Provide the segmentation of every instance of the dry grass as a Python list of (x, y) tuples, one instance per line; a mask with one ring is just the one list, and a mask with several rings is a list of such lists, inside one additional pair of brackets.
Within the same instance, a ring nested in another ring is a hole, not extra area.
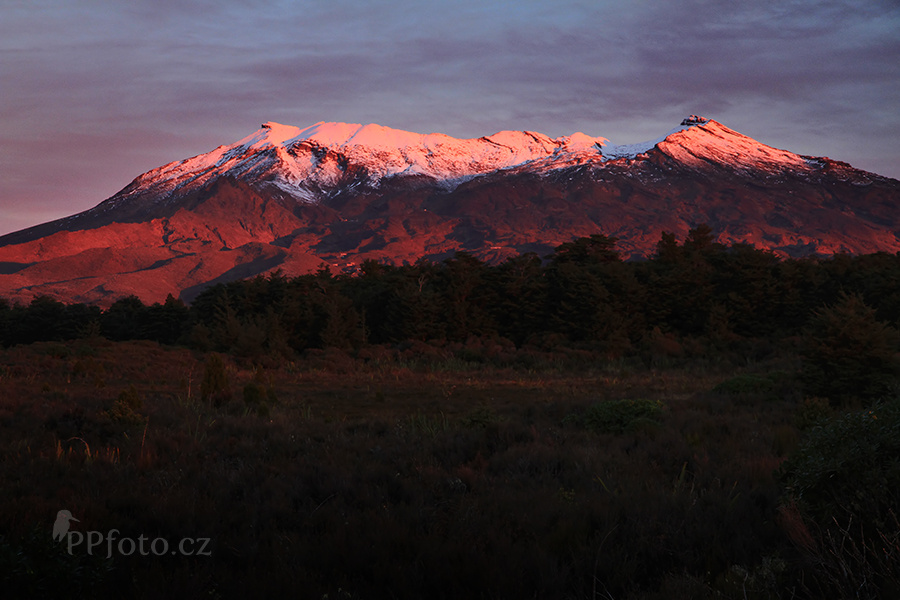
[[(225, 358), (232, 399), (218, 407), (200, 397), (206, 355), (144, 342), (111, 343), (95, 340), (0, 350), (3, 396), (0, 400), (0, 532), (15, 541), (35, 527), (50, 530), (55, 512), (66, 507), (79, 519), (82, 530), (120, 530), (123, 536), (210, 537), (212, 558), (117, 557), (109, 577), (123, 597), (161, 597), (185, 589), (216, 598), (294, 593), (301, 584), (307, 597), (387, 597), (470, 597), (655, 598), (703, 590), (720, 598), (737, 573), (759, 573), (764, 561), (792, 546), (776, 523), (778, 488), (773, 473), (795, 432), (795, 400), (745, 394), (738, 400), (710, 390), (735, 374), (698, 368), (650, 369), (612, 362), (569, 371), (557, 364), (542, 370), (389, 359), (368, 362), (331, 350), (262, 369)], [(620, 399), (648, 400), (666, 406), (655, 422), (617, 432), (593, 431), (578, 420), (592, 405)], [(270, 391), (264, 414), (240, 392), (250, 383)]]

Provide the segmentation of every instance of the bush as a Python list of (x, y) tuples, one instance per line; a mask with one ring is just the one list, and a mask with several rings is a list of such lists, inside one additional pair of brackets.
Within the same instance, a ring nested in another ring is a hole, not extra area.
[(204, 402), (211, 401), (213, 405), (220, 406), (231, 400), (231, 390), (227, 372), (224, 362), (219, 354), (213, 353), (208, 359), (205, 367), (204, 374), (201, 384), (201, 397)]
[(821, 309), (816, 313), (804, 335), (804, 362), (802, 377), (809, 395), (828, 397), (833, 404), (846, 404), (855, 399), (870, 400), (885, 396), (896, 386), (900, 370), (900, 333), (894, 328), (875, 319), (875, 310), (866, 306), (860, 296), (843, 294), (836, 305)]
[(798, 428), (802, 430), (809, 429), (824, 422), (829, 417), (832, 415), (834, 410), (827, 399), (815, 397), (805, 398), (797, 407), (795, 414), (795, 423)]
[(594, 431), (608, 433), (620, 433), (634, 430), (644, 425), (658, 425), (664, 406), (660, 401), (656, 401), (640, 399), (622, 399), (620, 400), (606, 401), (595, 404), (588, 408), (583, 417), (583, 423), (586, 428)]
[(143, 402), (137, 390), (134, 385), (130, 385), (128, 389), (121, 391), (114, 403), (112, 408), (108, 412), (109, 416), (115, 421), (127, 424), (134, 424), (143, 422), (144, 418), (139, 412), (143, 407)]
[(788, 495), (806, 509), (811, 517), (819, 521), (827, 521), (840, 509), (861, 519), (868, 519), (875, 525), (883, 525), (888, 509), (900, 506), (900, 407), (900, 399), (896, 398), (888, 402), (877, 403), (870, 409), (847, 413), (813, 428), (794, 456), (783, 467), (784, 479)]
[(714, 392), (736, 395), (743, 394), (765, 394), (769, 392), (773, 389), (774, 385), (772, 380), (768, 378), (749, 374), (738, 375), (720, 383), (713, 388)]
[(794, 456), (782, 466), (781, 477), (786, 489), (782, 520), (788, 534), (806, 556), (816, 573), (821, 589), (812, 591), (839, 597), (852, 592), (853, 597), (879, 598), (879, 588), (886, 586), (900, 590), (900, 531), (896, 511), (900, 502), (900, 397), (877, 403), (870, 409), (848, 413), (813, 428)]

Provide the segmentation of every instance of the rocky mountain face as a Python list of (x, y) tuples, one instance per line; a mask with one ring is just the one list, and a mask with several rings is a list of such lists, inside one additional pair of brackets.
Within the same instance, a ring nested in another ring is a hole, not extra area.
[(303, 129), (269, 122), (240, 142), (144, 173), (116, 195), (85, 212), (0, 237), (0, 296), (23, 302), (40, 293), (65, 301), (107, 304), (132, 293), (146, 302), (162, 301), (170, 292), (189, 301), (207, 285), (280, 269), (287, 275), (303, 274), (327, 263), (334, 270), (352, 271), (367, 258), (401, 265), (421, 259), (439, 260), (464, 250), (493, 263), (523, 252), (546, 254), (563, 242), (595, 233), (616, 236), (624, 258), (649, 257), (664, 230), (680, 237), (697, 224), (708, 223), (724, 243), (747, 242), (789, 257), (900, 250), (900, 183), (827, 158), (804, 156), (766, 146), (713, 120), (692, 116), (658, 140), (620, 147), (580, 133), (555, 139), (533, 132), (505, 132), (466, 141), (439, 134), (424, 135), (369, 125), (322, 123)]

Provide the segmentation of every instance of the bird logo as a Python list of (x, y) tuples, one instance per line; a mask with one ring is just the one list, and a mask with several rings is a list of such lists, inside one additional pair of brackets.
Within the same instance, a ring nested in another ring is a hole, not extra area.
[(53, 537), (54, 541), (61, 541), (68, 531), (70, 526), (69, 521), (81, 522), (79, 520), (73, 517), (70, 511), (66, 510), (60, 510), (57, 514), (56, 520), (53, 527)]

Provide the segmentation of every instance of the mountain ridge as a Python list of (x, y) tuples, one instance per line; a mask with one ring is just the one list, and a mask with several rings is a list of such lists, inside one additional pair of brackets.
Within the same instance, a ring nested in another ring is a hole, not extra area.
[(240, 141), (145, 172), (115, 195), (84, 212), (0, 237), (0, 295), (23, 300), (40, 293), (71, 301), (109, 303), (130, 292), (152, 302), (176, 292), (188, 299), (205, 285), (279, 268), (288, 274), (300, 274), (324, 264), (350, 272), (367, 259), (403, 264), (423, 258), (438, 260), (464, 250), (493, 263), (523, 252), (548, 252), (561, 243), (596, 232), (616, 236), (624, 257), (649, 256), (664, 230), (680, 235), (701, 222), (713, 227), (722, 242), (748, 242), (785, 256), (900, 251), (900, 182), (823, 157), (801, 155), (768, 146), (710, 119), (692, 115), (659, 139), (623, 146), (581, 133), (555, 138), (528, 131), (505, 131), (465, 141), (441, 134), (417, 134), (371, 124), (321, 123), (302, 128), (270, 122)]

